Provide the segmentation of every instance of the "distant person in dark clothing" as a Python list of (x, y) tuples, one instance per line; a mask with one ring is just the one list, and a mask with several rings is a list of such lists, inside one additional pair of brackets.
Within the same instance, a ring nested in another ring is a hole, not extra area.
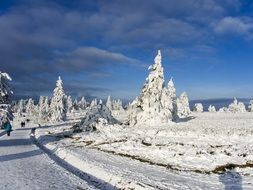
[(7, 136), (10, 136), (11, 130), (12, 132), (12, 127), (9, 121), (8, 121), (4, 124), (4, 128), (7, 134)]
[(25, 127), (25, 122), (21, 122), (21, 127)]

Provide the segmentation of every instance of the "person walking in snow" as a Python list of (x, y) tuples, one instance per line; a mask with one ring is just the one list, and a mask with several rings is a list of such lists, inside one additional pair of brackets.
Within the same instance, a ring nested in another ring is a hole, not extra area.
[(12, 127), (9, 121), (7, 121), (6, 123), (5, 121), (4, 128), (6, 130), (7, 136), (10, 136), (11, 130), (12, 132)]

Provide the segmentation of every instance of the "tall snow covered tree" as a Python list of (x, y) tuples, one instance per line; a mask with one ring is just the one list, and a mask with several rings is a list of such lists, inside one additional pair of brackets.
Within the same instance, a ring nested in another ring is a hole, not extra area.
[(164, 77), (163, 68), (161, 62), (162, 62), (162, 58), (160, 50), (159, 50), (157, 55), (154, 60), (154, 64), (149, 67), (150, 72), (143, 87), (142, 91), (139, 97), (131, 104), (129, 112), (129, 121), (130, 125), (143, 124), (149, 125), (153, 125), (170, 122), (173, 119), (172, 112), (164, 105), (162, 103), (167, 96), (161, 96), (164, 92)]
[(111, 97), (109, 95), (107, 99), (106, 105), (111, 111), (112, 109), (112, 104)]
[(11, 120), (13, 119), (13, 116), (10, 108), (11, 100), (11, 96), (13, 93), (10, 87), (9, 86), (9, 81), (11, 81), (12, 80), (10, 76), (6, 73), (4, 73), (0, 72), (0, 118), (2, 121)]
[(189, 101), (188, 96), (186, 92), (183, 92), (177, 100), (177, 113), (178, 117), (183, 118), (189, 116), (190, 112), (191, 113), (189, 105)]
[(66, 106), (66, 96), (64, 92), (63, 86), (63, 82), (62, 81), (60, 76), (56, 82), (56, 87), (53, 92), (53, 95), (50, 106), (50, 113), (51, 121), (56, 121), (54, 122), (63, 121), (66, 119), (66, 111), (67, 113)]

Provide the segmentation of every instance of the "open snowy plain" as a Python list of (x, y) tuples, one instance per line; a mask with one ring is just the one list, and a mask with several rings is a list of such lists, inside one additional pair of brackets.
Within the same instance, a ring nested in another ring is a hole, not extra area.
[[(147, 126), (139, 126), (129, 127), (128, 125), (120, 124), (111, 125), (98, 123), (96, 131), (90, 132), (73, 133), (73, 127), (74, 123), (79, 121), (80, 115), (73, 116), (68, 122), (53, 126), (47, 127), (42, 127), (36, 130), (36, 137), (39, 142), (51, 150), (60, 157), (79, 168), (84, 169), (87, 173), (92, 172), (97, 177), (119, 188), (156, 189), (252, 189), (253, 185), (253, 113), (192, 113), (188, 118), (182, 119), (177, 122), (165, 125)], [(116, 119), (121, 120), (126, 117), (122, 114), (114, 113)]]

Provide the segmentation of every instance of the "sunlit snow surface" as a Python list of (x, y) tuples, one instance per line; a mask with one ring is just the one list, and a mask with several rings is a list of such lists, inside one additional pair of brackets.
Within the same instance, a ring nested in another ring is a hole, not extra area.
[[(130, 183), (139, 184), (144, 187), (180, 189), (197, 188), (203, 189), (207, 188), (220, 189), (224, 188), (245, 189), (251, 189), (253, 186), (253, 169), (245, 166), (252, 166), (253, 156), (253, 113), (193, 113), (189, 118), (183, 119), (173, 124), (160, 126), (159, 123), (155, 126), (137, 126), (131, 127), (123, 125), (111, 125), (99, 126), (97, 131), (89, 133), (87, 132), (72, 134), (70, 128), (72, 124), (65, 123), (65, 124), (47, 127), (37, 130), (37, 137), (41, 143), (52, 148), (61, 155), (72, 155), (69, 161), (78, 160), (80, 166), (89, 163), (88, 165), (93, 165), (97, 174), (104, 172), (125, 179), (124, 183)], [(225, 171), (223, 167), (228, 164), (234, 164), (244, 168), (229, 169)], [(116, 113), (117, 119), (120, 120), (126, 116)], [(73, 116), (73, 120), (68, 122), (73, 122), (81, 115)], [(89, 172), (94, 171), (89, 168)]]

